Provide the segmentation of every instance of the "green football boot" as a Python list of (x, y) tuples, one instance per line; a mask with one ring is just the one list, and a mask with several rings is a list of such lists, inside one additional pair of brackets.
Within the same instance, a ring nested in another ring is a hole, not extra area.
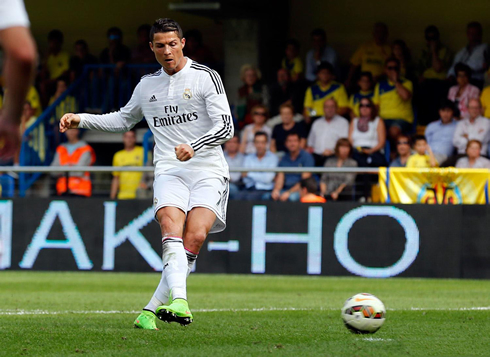
[(161, 320), (169, 323), (172, 322), (176, 322), (184, 326), (188, 325), (193, 322), (193, 316), (189, 309), (187, 301), (183, 299), (175, 299), (169, 305), (165, 305), (159, 306), (156, 310), (156, 316)]
[(159, 330), (156, 326), (156, 315), (150, 311), (144, 310), (143, 310), (134, 322), (134, 327), (136, 328), (154, 330)]

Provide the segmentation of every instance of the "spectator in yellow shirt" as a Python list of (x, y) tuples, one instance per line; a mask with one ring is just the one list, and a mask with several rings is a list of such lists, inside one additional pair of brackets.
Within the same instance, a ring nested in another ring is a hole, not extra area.
[[(142, 172), (113, 172), (113, 177), (111, 187), (110, 198), (113, 199), (117, 198), (118, 199), (132, 199), (136, 198), (136, 193), (141, 181), (143, 174)], [(136, 133), (133, 129), (124, 133), (123, 136), (124, 149), (115, 153), (113, 160), (113, 166), (143, 166), (144, 152), (142, 147), (136, 145)]]
[(401, 133), (407, 134), (411, 131), (414, 118), (411, 100), (412, 99), (413, 85), (411, 81), (400, 76), (400, 62), (395, 58), (391, 58), (386, 61), (385, 67), (386, 79), (381, 80), (375, 87), (373, 102), (379, 107), (379, 116), (384, 119), (387, 129), (388, 136), (393, 143)]
[(482, 106), (483, 116), (487, 118), (490, 118), (490, 86), (489, 86), (485, 88), (484, 88), (481, 94), (480, 99)]
[(431, 149), (426, 140), (425, 136), (420, 135), (415, 137), (414, 142), (414, 147), (415, 153), (409, 157), (406, 166), (408, 168), (425, 168), (438, 167), (439, 165)]
[(317, 73), (317, 82), (308, 88), (305, 95), (304, 106), (304, 115), (306, 123), (310, 123), (312, 118), (324, 116), (324, 103), (326, 99), (332, 98), (336, 101), (338, 108), (337, 113), (343, 116), (347, 114), (349, 110), (349, 103), (345, 87), (340, 83), (334, 81), (334, 67), (329, 62), (323, 62), (318, 66)]
[(353, 79), (356, 72), (360, 67), (361, 72), (370, 72), (376, 82), (383, 73), (383, 66), (387, 58), (391, 57), (391, 48), (388, 42), (388, 28), (386, 24), (379, 22), (374, 25), (373, 36), (373, 41), (366, 42), (359, 47), (351, 58), (351, 65), (346, 83), (346, 87), (350, 87), (352, 79)]
[(282, 68), (286, 69), (289, 73), (292, 82), (296, 82), (303, 77), (304, 68), (303, 63), (299, 55), (300, 44), (297, 40), (291, 39), (286, 42), (285, 56), (282, 61)]

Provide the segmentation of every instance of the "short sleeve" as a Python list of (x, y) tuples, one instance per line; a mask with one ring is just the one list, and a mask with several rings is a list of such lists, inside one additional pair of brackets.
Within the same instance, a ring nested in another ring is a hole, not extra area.
[(403, 86), (404, 87), (412, 93), (413, 93), (413, 83), (409, 80), (407, 79), (406, 78), (402, 84)]
[(313, 99), (311, 87), (309, 87), (306, 92), (305, 94), (304, 107), (309, 107), (309, 108), (313, 107)]

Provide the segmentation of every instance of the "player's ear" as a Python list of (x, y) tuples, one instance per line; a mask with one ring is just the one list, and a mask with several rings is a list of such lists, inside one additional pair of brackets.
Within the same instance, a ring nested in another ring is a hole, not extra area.
[(182, 48), (186, 47), (185, 46), (186, 39), (184, 38), (181, 39)]
[(150, 48), (152, 51), (153, 53), (154, 51), (153, 44), (150, 40), (149, 44)]

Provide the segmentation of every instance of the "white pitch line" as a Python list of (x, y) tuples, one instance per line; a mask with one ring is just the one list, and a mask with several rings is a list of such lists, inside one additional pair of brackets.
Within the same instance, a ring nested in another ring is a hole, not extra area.
[[(121, 311), (115, 310), (85, 310), (61, 311), (39, 310), (25, 310), (5, 309), (0, 311), (0, 315), (51, 315), (74, 314), (135, 314), (140, 312), (140, 310)], [(204, 313), (211, 312), (261, 312), (284, 311), (341, 311), (337, 308), (301, 308), (287, 307), (283, 308), (269, 307), (265, 307), (261, 308), (250, 308), (234, 309), (230, 308), (216, 309), (195, 309), (194, 312), (200, 312)], [(485, 307), (473, 307), (451, 308), (420, 308), (414, 307), (406, 309), (386, 309), (389, 311), (486, 311), (490, 310), (490, 306)]]

